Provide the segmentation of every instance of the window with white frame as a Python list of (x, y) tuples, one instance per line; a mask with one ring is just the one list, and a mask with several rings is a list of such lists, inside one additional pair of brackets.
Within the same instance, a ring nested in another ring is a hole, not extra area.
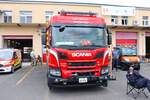
[(122, 16), (122, 25), (128, 25), (128, 16)]
[(111, 16), (111, 23), (114, 25), (118, 24), (118, 16)]
[(32, 23), (32, 11), (20, 11), (20, 23)]
[(12, 11), (4, 11), (3, 14), (3, 22), (6, 23), (12, 23)]
[(51, 11), (45, 11), (45, 19), (47, 23), (49, 21), (53, 14), (53, 12)]
[(149, 25), (148, 24), (148, 16), (143, 16), (142, 19), (142, 24), (145, 26)]

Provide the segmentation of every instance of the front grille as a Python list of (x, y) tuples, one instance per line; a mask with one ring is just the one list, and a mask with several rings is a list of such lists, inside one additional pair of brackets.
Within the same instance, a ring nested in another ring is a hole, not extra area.
[(4, 69), (0, 69), (0, 71), (4, 71)]
[(1, 65), (0, 63), (0, 67), (3, 67), (2, 63)]
[(96, 64), (96, 62), (68, 62), (68, 66), (95, 66)]
[(77, 73), (72, 73), (72, 75), (76, 74), (78, 76), (94, 76), (95, 74), (95, 72), (75, 72)]

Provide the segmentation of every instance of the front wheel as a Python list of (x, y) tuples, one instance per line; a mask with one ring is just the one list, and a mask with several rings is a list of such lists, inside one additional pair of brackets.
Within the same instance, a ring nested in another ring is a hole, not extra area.
[(108, 81), (106, 80), (104, 81), (103, 82), (103, 87), (107, 87), (108, 85)]
[(124, 67), (126, 66), (120, 66), (120, 69), (124, 71), (127, 70), (128, 70), (128, 66)]
[(15, 70), (13, 65), (12, 67), (11, 69), (11, 73), (14, 73)]
[(22, 68), (22, 60), (19, 67)]
[(50, 82), (49, 83), (47, 79), (47, 84), (50, 91), (54, 88), (53, 87), (51, 83)]
[(48, 87), (51, 92), (53, 90), (53, 86), (49, 83), (48, 82)]
[(49, 87), (50, 92), (53, 88), (52, 86), (49, 86)]
[(140, 70), (140, 64), (138, 64), (136, 70)]

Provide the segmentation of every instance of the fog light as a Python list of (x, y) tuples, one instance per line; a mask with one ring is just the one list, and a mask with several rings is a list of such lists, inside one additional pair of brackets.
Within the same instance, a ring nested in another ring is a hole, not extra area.
[(50, 74), (54, 76), (61, 76), (61, 73), (59, 69), (57, 69), (51, 68), (50, 70)]
[(58, 82), (58, 79), (55, 79), (55, 82)]
[(107, 74), (109, 71), (108, 67), (102, 67), (101, 74)]

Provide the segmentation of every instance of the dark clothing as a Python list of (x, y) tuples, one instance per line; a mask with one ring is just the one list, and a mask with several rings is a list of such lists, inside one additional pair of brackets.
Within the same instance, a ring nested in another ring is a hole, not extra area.
[(113, 59), (119, 59), (120, 53), (120, 51), (116, 49), (114, 49), (112, 53), (113, 57)]
[(38, 55), (37, 60), (37, 65), (38, 63), (42, 65), (42, 60), (40, 56), (41, 55)]
[(112, 53), (112, 69), (116, 68), (117, 71), (117, 67), (119, 62), (120, 53), (121, 54), (119, 50), (118, 49), (114, 49)]
[(148, 80), (147, 83), (147, 88), (150, 93), (150, 80)]
[(146, 78), (141, 75), (140, 75), (138, 71), (133, 71), (133, 73), (131, 74), (128, 72), (126, 76), (129, 82), (129, 84), (137, 88), (141, 88), (146, 87), (149, 91), (150, 93), (150, 80)]
[(112, 69), (113, 71), (115, 67), (117, 71), (118, 61), (118, 59), (112, 59)]

